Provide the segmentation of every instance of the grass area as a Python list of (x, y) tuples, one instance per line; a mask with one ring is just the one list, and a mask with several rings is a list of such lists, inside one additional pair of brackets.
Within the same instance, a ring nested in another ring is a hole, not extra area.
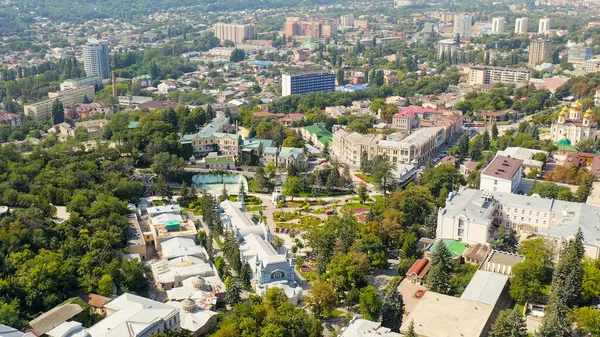
[(276, 222), (276, 227), (283, 227), (292, 229), (296, 230), (300, 230), (304, 231), (309, 229), (310, 228), (317, 226), (323, 222), (322, 220), (317, 217), (308, 215), (302, 217), (299, 223), (280, 222)]
[(214, 237), (214, 238), (217, 243), (217, 244), (222, 251), (223, 247), (223, 244), (221, 238), (218, 236)]
[(300, 217), (300, 215), (296, 211), (292, 213), (290, 212), (274, 212), (274, 219), (277, 221), (285, 222), (288, 221), (301, 218)]
[[(262, 200), (259, 198), (255, 196), (251, 195), (247, 195), (244, 200), (247, 206), (248, 205), (260, 205), (262, 204)], [(238, 200), (238, 196), (236, 195), (229, 195), (229, 200), (235, 202), (239, 201)]]
[(374, 183), (374, 178), (372, 178), (372, 177), (365, 174), (358, 174), (357, 172), (356, 176), (372, 184)]
[(297, 265), (296, 268), (296, 269), (303, 278), (310, 282), (312, 282), (318, 280), (318, 275), (315, 271), (307, 272), (302, 272), (300, 268), (302, 267)]
[(348, 203), (343, 205), (342, 207), (342, 211), (348, 211), (352, 210), (358, 212), (368, 211), (371, 205), (363, 204), (359, 203)]
[(397, 276), (393, 277), (387, 285), (386, 284), (385, 291), (387, 292), (391, 291), (391, 290), (399, 285), (403, 278), (402, 274)]
[(313, 214), (325, 214), (325, 212), (326, 208), (324, 207), (320, 207), (322, 208), (317, 208), (313, 210)]
[(298, 193), (297, 197), (309, 198), (310, 197), (321, 197), (349, 195), (356, 193), (352, 190), (327, 190), (319, 191), (314, 194), (312, 189), (306, 189)]
[(336, 317), (336, 318), (341, 316), (345, 313), (343, 311), (336, 309), (334, 309), (331, 314), (331, 317)]
[(263, 210), (263, 206), (251, 206), (246, 208), (246, 211), (250, 212), (255, 211), (259, 211)]

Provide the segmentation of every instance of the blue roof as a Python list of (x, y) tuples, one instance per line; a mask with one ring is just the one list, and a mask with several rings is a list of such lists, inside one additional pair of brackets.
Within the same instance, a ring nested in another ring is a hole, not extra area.
[(133, 128), (137, 128), (139, 126), (140, 122), (136, 121), (132, 121), (128, 123), (128, 128), (133, 129)]
[(253, 64), (254, 65), (265, 67), (268, 67), (270, 64), (270, 62), (264, 61), (254, 61)]

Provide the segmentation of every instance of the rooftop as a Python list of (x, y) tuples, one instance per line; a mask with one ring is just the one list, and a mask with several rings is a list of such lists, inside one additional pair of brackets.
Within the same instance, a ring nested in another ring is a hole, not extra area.
[(489, 271), (477, 270), (469, 283), (463, 292), (460, 298), (494, 306), (496, 305), (508, 281), (509, 276), (502, 274), (491, 272)]
[(36, 335), (40, 336), (44, 334), (58, 326), (67, 320), (72, 318), (84, 310), (77, 304), (72, 303), (68, 303), (63, 305), (58, 306), (46, 312), (34, 319), (29, 322), (30, 325), (36, 334)]
[(524, 261), (525, 257), (522, 255), (509, 253), (501, 251), (496, 250), (492, 250), (492, 251), (487, 258), (487, 262), (488, 261), (492, 263), (511, 267), (517, 264)]
[(428, 251), (430, 254), (435, 251), (437, 245), (441, 242), (447, 246), (450, 251), (452, 255), (452, 259), (455, 259), (461, 256), (466, 250), (469, 246), (468, 244), (452, 239), (439, 239), (441, 240), (437, 240), (429, 247)]
[(508, 180), (512, 181), (513, 178), (517, 173), (521, 167), (523, 162), (522, 160), (505, 156), (500, 155), (496, 155), (496, 156), (485, 169), (482, 174), (488, 176), (500, 179)]
[(350, 323), (348, 327), (344, 328), (341, 336), (344, 337), (401, 337), (402, 335), (398, 333), (392, 332), (389, 328), (382, 327), (380, 323), (358, 318), (354, 318)]
[(414, 328), (418, 336), (425, 337), (480, 337), (494, 308), (492, 305), (427, 291), (419, 301), (416, 307), (408, 315), (403, 321), (401, 331), (406, 331), (410, 322), (414, 320)]

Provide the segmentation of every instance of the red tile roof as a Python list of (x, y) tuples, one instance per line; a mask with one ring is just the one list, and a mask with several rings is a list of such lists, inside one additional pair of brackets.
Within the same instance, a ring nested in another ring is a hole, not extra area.
[(414, 275), (415, 275), (420, 278), (424, 277), (425, 275), (428, 271), (431, 265), (429, 259), (425, 258), (423, 258), (416, 261), (415, 262), (406, 273), (407, 276)]

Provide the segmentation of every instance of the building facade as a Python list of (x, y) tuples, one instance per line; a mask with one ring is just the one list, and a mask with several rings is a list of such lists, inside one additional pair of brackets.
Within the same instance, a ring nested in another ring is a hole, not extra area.
[(539, 20), (538, 29), (538, 34), (543, 35), (549, 33), (550, 27), (550, 18), (543, 18)]
[(469, 70), (468, 83), (471, 85), (479, 85), (500, 83), (513, 84), (528, 84), (531, 74), (531, 70), (520, 68), (509, 68), (485, 66), (474, 66)]
[(578, 100), (568, 108), (565, 105), (559, 114), (558, 119), (552, 123), (550, 131), (550, 139), (555, 142), (561, 141), (564, 139), (568, 140), (569, 144), (574, 145), (581, 141), (588, 139), (597, 139), (597, 124), (592, 122), (592, 111), (589, 110), (584, 113), (582, 112), (583, 106)]
[(456, 52), (456, 41), (452, 39), (446, 39), (444, 40), (438, 41), (437, 45), (438, 51), (438, 57), (441, 57), (442, 55), (451, 56)]
[(483, 171), (480, 176), (480, 190), (483, 191), (493, 192), (512, 193), (516, 192), (522, 179), (523, 169), (523, 162), (522, 160), (506, 156), (497, 155), (488, 165)]
[(568, 51), (568, 61), (571, 62), (583, 62), (591, 59), (592, 57), (593, 51), (590, 47), (582, 45), (572, 46)]
[(307, 73), (285, 74), (282, 75), (282, 95), (283, 97), (295, 94), (305, 94), (311, 92), (331, 92), (335, 90), (335, 75), (331, 73), (323, 72), (321, 73)]
[(236, 24), (220, 23), (216, 23), (213, 28), (214, 28), (215, 35), (222, 43), (227, 40), (231, 41), (235, 43), (242, 43), (246, 39), (253, 39), (256, 35), (255, 26), (252, 24)]
[(24, 107), (24, 115), (34, 120), (39, 121), (48, 120), (52, 118), (52, 106), (56, 100), (62, 102), (64, 108), (73, 107), (77, 104), (84, 103), (86, 97), (90, 101), (94, 100), (95, 92), (95, 88), (92, 86), (88, 86), (51, 93), (49, 93), (49, 99), (35, 103), (26, 105)]
[(377, 154), (383, 156), (387, 157), (390, 162), (395, 163), (413, 164), (417, 165), (425, 162), (436, 148), (445, 141), (444, 134), (444, 128), (440, 127), (419, 128), (410, 135), (399, 141), (382, 140), (378, 143)]
[(91, 40), (84, 45), (83, 46), (83, 51), (84, 69), (88, 77), (95, 76), (100, 76), (102, 79), (106, 79), (110, 78), (110, 68), (108, 48), (108, 41), (103, 41)]
[(60, 90), (63, 91), (67, 90), (72, 89), (89, 86), (93, 86), (95, 87), (102, 84), (102, 76), (88, 76), (82, 78), (74, 79), (70, 79), (63, 81), (60, 85)]
[(544, 39), (536, 39), (531, 41), (529, 48), (529, 59), (528, 64), (530, 68), (533, 68), (547, 59), (551, 57), (551, 49), (550, 40)]
[(472, 16), (464, 13), (459, 14), (455, 14), (454, 19), (454, 35), (459, 34), (460, 38), (464, 38), (468, 39), (470, 36), (470, 32), (472, 25)]
[(373, 159), (377, 153), (377, 145), (379, 141), (384, 139), (384, 136), (380, 134), (376, 135), (364, 135), (359, 133), (347, 131), (343, 129), (338, 129), (333, 135), (332, 153), (338, 161), (357, 167), (360, 166), (361, 158), (363, 152), (366, 153), (369, 160)]
[(526, 17), (522, 18), (517, 18), (515, 24), (515, 31), (514, 29), (515, 34), (526, 34), (528, 31), (528, 18)]
[(438, 211), (437, 238), (452, 238), (469, 244), (488, 243), (500, 226), (513, 229), (520, 235), (547, 238), (559, 246), (572, 239), (579, 229), (583, 231), (585, 252), (587, 257), (596, 258), (600, 257), (600, 236), (595, 226), (600, 220), (600, 207), (586, 204), (515, 194), (487, 192), (464, 188), (459, 191), (451, 193), (446, 201), (446, 206)]
[(199, 132), (195, 134), (182, 135), (180, 142), (183, 144), (190, 144), (192, 147), (194, 155), (199, 156), (205, 156), (212, 152), (219, 152), (221, 155), (237, 157), (239, 152), (239, 142), (237, 134), (233, 134), (214, 132)]
[(504, 30), (505, 18), (503, 17), (496, 17), (492, 19), (492, 34), (504, 34)]

